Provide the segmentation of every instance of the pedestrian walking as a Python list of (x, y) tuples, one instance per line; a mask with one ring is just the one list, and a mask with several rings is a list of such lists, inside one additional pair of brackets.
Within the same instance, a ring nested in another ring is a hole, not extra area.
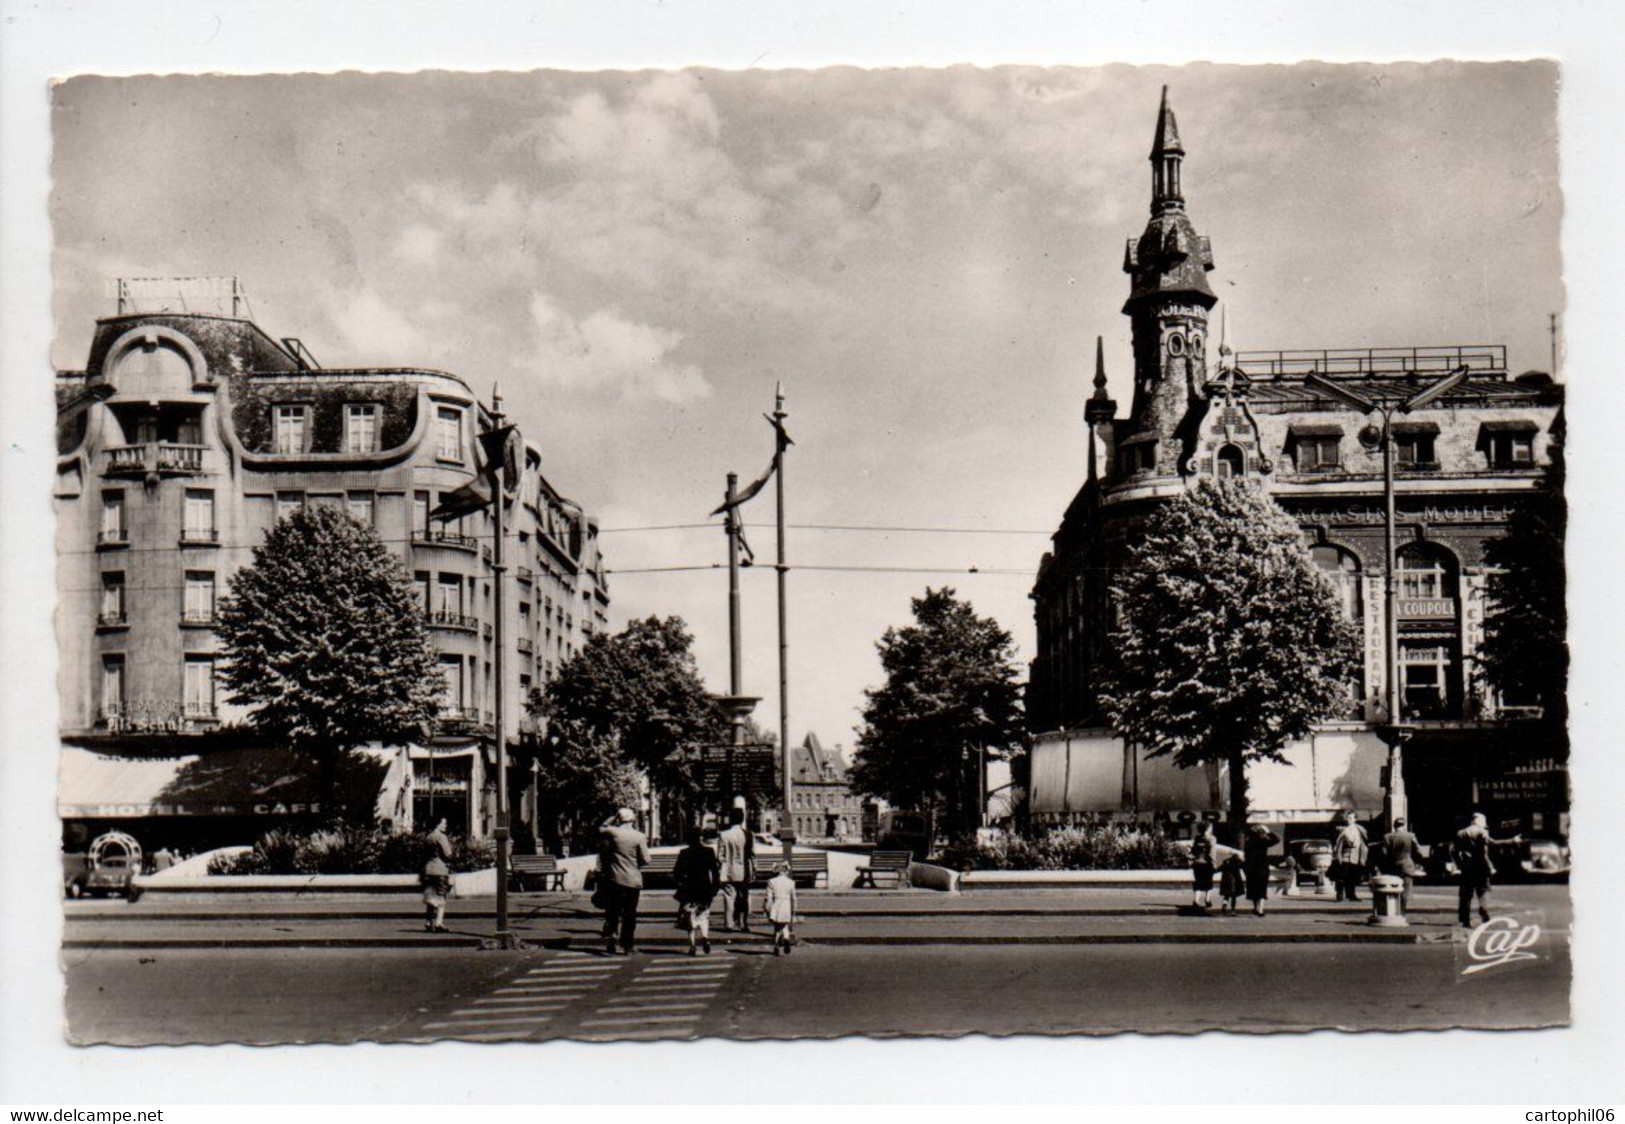
[(1215, 841), (1211, 824), (1203, 822), (1192, 839), (1191, 856), (1192, 884), (1192, 908), (1205, 910), (1211, 907), (1211, 897), (1216, 866), (1214, 854)]
[(1459, 831), (1452, 846), (1452, 857), (1457, 868), (1459, 896), (1458, 901), (1458, 922), (1463, 927), (1470, 927), (1471, 907), (1476, 896), (1481, 923), (1489, 921), (1488, 903), (1492, 877), (1496, 872), (1490, 853), (1491, 845), (1521, 842), (1521, 834), (1508, 840), (1496, 840), (1491, 837), (1484, 813), (1474, 813), (1468, 826)]
[(1401, 895), (1401, 912), (1406, 911), (1420, 863), (1419, 844), (1416, 836), (1407, 829), (1404, 817), (1395, 817), (1392, 829), (1383, 836), (1382, 861), (1386, 872), (1400, 878), (1403, 884)]
[(721, 892), (724, 905), (723, 930), (749, 932), (749, 887), (754, 874), (753, 850), (749, 832), (745, 824), (746, 810), (737, 806), (729, 810), (729, 826), (719, 834), (717, 853), (720, 865), (722, 883)]
[(1235, 915), (1239, 901), (1245, 891), (1245, 856), (1242, 850), (1215, 843), (1213, 847), (1214, 860), (1219, 873), (1219, 891), (1222, 901), (1222, 912)]
[(1254, 824), (1247, 830), (1243, 846), (1246, 896), (1252, 902), (1254, 915), (1264, 917), (1270, 877), (1270, 853), (1273, 846), (1281, 839), (1262, 824)]
[(1333, 849), (1333, 864), (1338, 901), (1359, 902), (1358, 887), (1365, 880), (1369, 863), (1369, 848), (1367, 836), (1363, 828), (1357, 823), (1355, 813), (1350, 810), (1343, 813), (1343, 826), (1334, 840)]
[(709, 933), (709, 917), (713, 902), (721, 886), (720, 863), (714, 850), (706, 844), (705, 833), (696, 827), (689, 835), (688, 845), (679, 853), (673, 872), (679, 909), (679, 927), (687, 930), (689, 955), (694, 957), (701, 946), (708, 956), (711, 952)]
[(428, 834), (427, 840), (441, 859), (450, 860), (453, 854), (453, 846), (447, 833), (448, 820), (440, 818)]
[(796, 887), (790, 875), (789, 865), (781, 862), (776, 869), (775, 877), (768, 881), (765, 894), (764, 913), (773, 926), (773, 939), (774, 955), (790, 955), (794, 938), (793, 927), (796, 916)]
[(634, 827), (635, 815), (632, 809), (623, 807), (600, 828), (598, 884), (593, 900), (605, 913), (602, 935), (607, 954), (615, 955), (617, 933), (622, 954), (629, 955), (635, 951), (635, 934), (638, 904), (643, 882), (641, 870), (650, 861), (646, 837)]
[(443, 858), (436, 854), (427, 861), (420, 877), (425, 908), (425, 930), (431, 932), (447, 932), (444, 922), (445, 909), (453, 886), (449, 869)]

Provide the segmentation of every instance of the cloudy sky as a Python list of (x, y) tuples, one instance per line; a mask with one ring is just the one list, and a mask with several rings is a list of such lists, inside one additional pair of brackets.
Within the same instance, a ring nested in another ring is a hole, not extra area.
[[(771, 452), (763, 414), (782, 380), (794, 439), (788, 474), (790, 522), (930, 530), (792, 530), (791, 564), (891, 568), (908, 573), (807, 569), (791, 574), (792, 732), (850, 745), (864, 689), (880, 676), (873, 643), (927, 584), (952, 584), (1014, 633), (1024, 661), (1033, 653), (1029, 579), (1086, 463), (1081, 413), (1099, 333), (1117, 398), (1126, 406), (1129, 351), (1122, 244), (1144, 226), (1158, 87), (1168, 83), (1188, 153), (1183, 181), (1195, 225), (1214, 242), (1215, 281), (1238, 349), (1506, 343), (1514, 370), (1549, 366), (1548, 313), (1563, 308), (1554, 64), (1347, 66), (368, 75), (72, 80), (54, 91), (55, 364), (81, 366), (108, 277), (238, 274), (268, 332), (301, 337), (324, 365), (418, 364), (449, 368), (486, 393), (497, 380), (527, 435), (542, 444), (549, 478), (600, 518), (612, 570), (709, 564), (725, 558), (721, 529), (634, 530), (705, 522), (730, 469), (752, 478)], [(726, 576), (703, 571), (612, 576), (615, 618), (678, 612), (693, 625), (702, 668), (719, 691), (727, 686)], [(773, 582), (768, 569), (745, 574), (746, 691), (768, 696), (759, 717), (777, 723)], [(772, 530), (751, 530), (758, 557), (771, 560)], [(747, 509), (754, 524), (773, 520), (767, 495)]]

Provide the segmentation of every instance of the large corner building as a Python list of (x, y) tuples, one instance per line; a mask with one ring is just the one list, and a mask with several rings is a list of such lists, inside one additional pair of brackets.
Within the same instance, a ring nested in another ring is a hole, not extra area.
[(523, 484), (505, 516), (507, 730), (494, 730), (495, 622), (490, 511), (447, 524), (429, 521), (430, 510), (475, 473), (476, 438), (491, 418), (465, 380), (430, 369), (321, 369), (298, 340), (272, 338), (251, 321), (234, 316), (126, 312), (120, 315), (98, 321), (85, 370), (59, 372), (56, 479), (63, 819), (77, 839), (113, 828), (127, 830), (148, 847), (249, 843), (258, 829), (322, 816), (311, 780), (277, 747), (255, 743), (216, 684), (215, 605), (273, 523), (301, 505), (333, 504), (372, 526), (410, 571), (445, 674), (445, 693), (437, 736), (420, 746), (371, 746), (367, 792), (376, 794), (378, 813), (402, 826), (446, 817), (454, 830), (482, 837), (493, 827), (496, 737), (513, 746), (511, 784), (516, 822), (535, 822), (524, 699), (607, 620), (608, 597), (595, 522), (548, 482), (537, 447), (528, 446)]
[(1188, 215), (1181, 173), (1185, 152), (1165, 90), (1153, 141), (1151, 217), (1142, 234), (1128, 243), (1123, 267), (1131, 284), (1123, 312), (1132, 322), (1133, 397), (1123, 417), (1106, 391), (1105, 357), (1097, 345), (1094, 392), (1084, 408), (1089, 442), (1088, 477), (1063, 517), (1033, 588), (1038, 640), (1028, 704), (1035, 737), (1029, 809), (1039, 823), (1103, 817), (1161, 820), (1177, 834), (1221, 814), (1227, 790), (1219, 770), (1183, 770), (1127, 744), (1107, 727), (1097, 704), (1093, 670), (1109, 659), (1109, 582), (1151, 511), (1204, 477), (1246, 478), (1262, 486), (1300, 525), (1312, 557), (1340, 590), (1345, 610), (1363, 629), (1365, 661), (1345, 717), (1286, 750), (1290, 765), (1254, 765), (1248, 773), (1255, 816), (1285, 828), (1287, 837), (1318, 832), (1344, 808), (1373, 820), (1383, 809), (1387, 747), (1379, 731), (1396, 723), (1386, 706), (1384, 459), (1359, 439), (1370, 420), (1326, 393), (1309, 376), (1328, 378), (1372, 400), (1407, 396), (1465, 369), (1446, 393), (1395, 420), (1399, 720), (1412, 731), (1403, 755), (1411, 821), (1425, 842), (1447, 837), (1473, 808), (1486, 808), (1499, 829), (1566, 836), (1568, 797), (1565, 752), (1534, 737), (1524, 709), (1488, 692), (1473, 666), (1486, 612), (1486, 544), (1505, 533), (1509, 516), (1543, 484), (1561, 439), (1562, 389), (1544, 372), (1510, 375), (1502, 345), (1231, 352), (1211, 339), (1213, 249)]

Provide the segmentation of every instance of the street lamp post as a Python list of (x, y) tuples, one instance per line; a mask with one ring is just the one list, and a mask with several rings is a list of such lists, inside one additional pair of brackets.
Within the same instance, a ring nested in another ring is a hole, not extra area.
[(1403, 775), (1403, 747), (1412, 732), (1402, 719), (1402, 700), (1398, 674), (1399, 652), (1397, 566), (1397, 522), (1395, 492), (1394, 416), (1426, 406), (1462, 383), (1469, 373), (1469, 367), (1462, 366), (1404, 399), (1371, 399), (1315, 372), (1306, 376), (1306, 384), (1333, 397), (1345, 406), (1379, 416), (1380, 424), (1368, 424), (1359, 434), (1360, 443), (1369, 450), (1381, 450), (1383, 460), (1385, 549), (1384, 572), (1385, 682), (1387, 721), (1378, 731), (1388, 748), (1383, 815), (1390, 830), (1397, 819), (1406, 816), (1406, 794)]

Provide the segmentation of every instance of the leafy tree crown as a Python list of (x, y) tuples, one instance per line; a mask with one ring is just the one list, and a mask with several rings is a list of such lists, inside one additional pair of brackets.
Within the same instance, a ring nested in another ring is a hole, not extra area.
[(423, 736), (436, 714), (443, 683), (436, 651), (428, 639), (410, 575), (370, 528), (337, 509), (315, 505), (277, 522), (253, 553), (253, 561), (230, 578), (227, 595), (221, 600), (216, 628), (226, 657), (220, 676), (232, 700), (249, 707), (252, 725), (297, 747), (345, 749), (372, 740), (406, 740)]
[(1118, 621), (1110, 636), (1112, 655), (1102, 668), (1102, 704), (1116, 730), (1154, 755), (1172, 754), (1177, 765), (1190, 766), (1213, 760), (1280, 759), (1283, 746), (1346, 708), (1360, 649), (1358, 628), (1344, 616), (1330, 580), (1313, 564), (1296, 523), (1254, 485), (1234, 481), (1206, 481), (1152, 513), (1110, 589)]

